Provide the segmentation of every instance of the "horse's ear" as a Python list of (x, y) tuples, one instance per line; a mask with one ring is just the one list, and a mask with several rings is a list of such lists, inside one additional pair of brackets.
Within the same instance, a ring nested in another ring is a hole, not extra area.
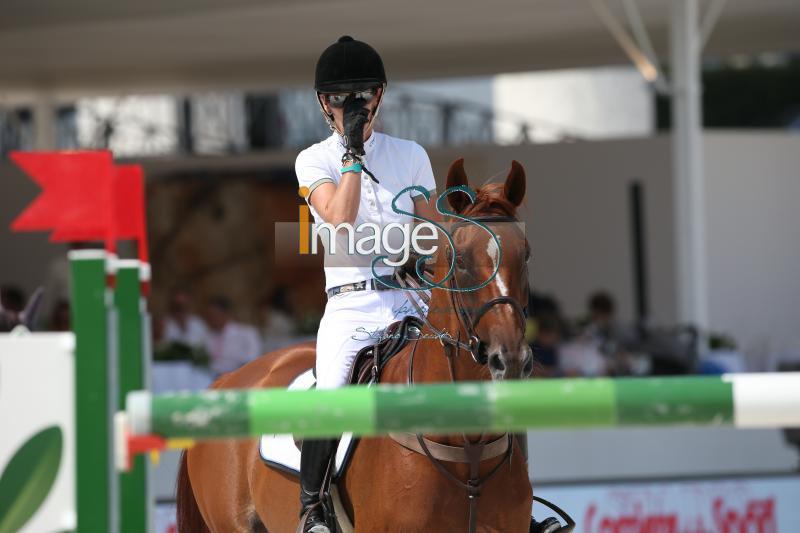
[(526, 192), (526, 178), (525, 171), (521, 164), (515, 160), (512, 160), (511, 169), (506, 179), (504, 189), (504, 193), (506, 197), (513, 205), (517, 207), (521, 204)]
[[(468, 180), (464, 168), (464, 159), (461, 158), (454, 161), (449, 167), (446, 183), (446, 189), (457, 186), (468, 186)], [(456, 213), (461, 213), (464, 208), (471, 202), (467, 194), (455, 191), (448, 195), (448, 202)]]

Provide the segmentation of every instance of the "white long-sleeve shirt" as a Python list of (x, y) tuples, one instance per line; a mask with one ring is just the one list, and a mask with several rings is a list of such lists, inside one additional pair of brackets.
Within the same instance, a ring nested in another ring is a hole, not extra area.
[(257, 329), (252, 326), (231, 321), (226, 324), (221, 331), (209, 330), (206, 339), (206, 348), (210, 356), (210, 369), (216, 374), (220, 374), (234, 370), (261, 355), (261, 341)]
[(164, 339), (169, 342), (180, 342), (195, 347), (201, 347), (205, 346), (208, 329), (204, 322), (198, 317), (194, 315), (189, 315), (186, 320), (185, 328), (180, 325), (176, 319), (168, 318), (165, 323)]

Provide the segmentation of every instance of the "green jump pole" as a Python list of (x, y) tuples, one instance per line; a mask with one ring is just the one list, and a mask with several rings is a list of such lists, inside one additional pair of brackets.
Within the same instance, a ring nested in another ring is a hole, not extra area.
[[(146, 305), (140, 289), (141, 263), (135, 260), (118, 260), (114, 262), (116, 269), (114, 296), (114, 305), (116, 312), (116, 354), (119, 390), (117, 405), (119, 409), (124, 409), (125, 398), (128, 392), (147, 388), (145, 372), (148, 342), (145, 337), (147, 333), (147, 316)], [(119, 474), (119, 506), (120, 512), (119, 529), (120, 533), (143, 533), (151, 530), (148, 495), (147, 462), (144, 456), (132, 458), (132, 470)]]
[(111, 392), (113, 388), (109, 358), (109, 315), (110, 293), (106, 286), (106, 253), (98, 250), (78, 250), (69, 252), (70, 270), (71, 316), (72, 326), (76, 339), (75, 364), (76, 482), (77, 533), (109, 533), (114, 531), (115, 519), (113, 511), (115, 483), (112, 456), (112, 433), (110, 407), (117, 401), (111, 402)]
[(517, 431), (540, 428), (563, 428), (689, 425), (701, 426), (732, 425), (736, 427), (800, 427), (800, 373), (727, 375), (720, 377), (698, 377), (532, 380), (403, 386), (346, 387), (334, 390), (291, 391), (283, 389), (216, 390), (203, 392), (156, 395), (141, 391), (128, 395), (128, 415), (132, 434), (154, 434), (167, 438), (187, 438), (204, 439), (290, 433), (298, 437), (333, 437), (349, 431), (360, 436), (382, 435), (396, 431), (441, 434)]

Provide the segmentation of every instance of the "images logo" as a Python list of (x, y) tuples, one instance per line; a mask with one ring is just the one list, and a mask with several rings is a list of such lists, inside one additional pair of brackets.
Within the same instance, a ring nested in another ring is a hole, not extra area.
[[(426, 201), (430, 201), (430, 192), (419, 186), (406, 187), (393, 198), (391, 206), (394, 213), (406, 215), (422, 222), (411, 228), (408, 224), (392, 223), (381, 226), (372, 222), (365, 222), (355, 226), (345, 222), (335, 226), (326, 222), (311, 225), (309, 206), (299, 205), (299, 254), (317, 254), (317, 243), (322, 231), (326, 230), (327, 242), (325, 253), (331, 256), (336, 255), (339, 232), (343, 229), (346, 236), (346, 255), (372, 257), (371, 267), (374, 278), (380, 277), (374, 268), (381, 261), (383, 266), (397, 267), (405, 264), (413, 252), (420, 257), (415, 262), (415, 271), (425, 286), (416, 289), (404, 288), (408, 290), (428, 290), (435, 287), (461, 292), (480, 289), (492, 281), (498, 273), (502, 255), (502, 250), (499, 237), (487, 226), (478, 220), (452, 212), (445, 205), (444, 199), (453, 192), (467, 194), (473, 203), (477, 194), (470, 188), (462, 185), (449, 188), (437, 196), (436, 209), (439, 214), (454, 218), (482, 228), (495, 242), (496, 257), (493, 261), (494, 269), (490, 277), (478, 285), (454, 288), (444, 285), (455, 274), (456, 254), (449, 254), (449, 271), (442, 280), (436, 281), (426, 277), (423, 263), (438, 251), (438, 244), (426, 248), (421, 241), (438, 241), (437, 230), (447, 239), (450, 249), (455, 251), (455, 244), (449, 231), (440, 223), (415, 213), (406, 211), (397, 205), (399, 198), (405, 193), (414, 191), (424, 196)], [(310, 191), (305, 186), (299, 188), (298, 194), (306, 199)], [(403, 288), (390, 281), (378, 280), (385, 285), (394, 288)], [(401, 238), (397, 239), (398, 231)]]

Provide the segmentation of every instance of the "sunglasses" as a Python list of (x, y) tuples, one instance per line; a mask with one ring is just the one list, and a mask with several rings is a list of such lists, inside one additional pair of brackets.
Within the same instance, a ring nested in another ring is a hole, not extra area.
[(352, 93), (346, 93), (328, 94), (324, 96), (326, 100), (332, 108), (340, 108), (344, 107), (346, 99), (352, 95), (356, 99), (361, 99), (368, 103), (377, 95), (377, 89), (375, 88), (365, 90)]

